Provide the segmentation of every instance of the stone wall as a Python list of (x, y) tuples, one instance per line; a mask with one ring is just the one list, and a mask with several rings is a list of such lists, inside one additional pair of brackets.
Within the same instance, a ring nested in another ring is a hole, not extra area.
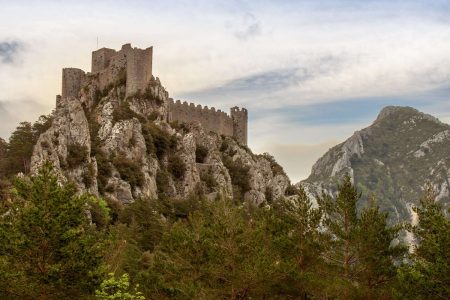
[(182, 102), (178, 99), (175, 103), (171, 98), (169, 104), (169, 121), (176, 121), (189, 123), (190, 122), (199, 122), (206, 131), (210, 131), (229, 136), (233, 136), (233, 122), (229, 115), (219, 110), (216, 111), (215, 108), (202, 107), (201, 105), (196, 105), (192, 103)]
[(83, 70), (75, 68), (64, 68), (62, 72), (62, 98), (73, 97), (78, 97), (83, 83), (85, 80), (85, 73)]
[(235, 107), (231, 109), (231, 116), (226, 113), (214, 108), (203, 107), (200, 105), (196, 105), (192, 103), (182, 102), (178, 100), (174, 102), (172, 98), (169, 101), (169, 113), (168, 120), (169, 122), (176, 121), (189, 123), (192, 122), (199, 122), (206, 131), (211, 131), (228, 136), (232, 136), (236, 138), (238, 142), (247, 145), (247, 111), (244, 107), (241, 111), (239, 108)]

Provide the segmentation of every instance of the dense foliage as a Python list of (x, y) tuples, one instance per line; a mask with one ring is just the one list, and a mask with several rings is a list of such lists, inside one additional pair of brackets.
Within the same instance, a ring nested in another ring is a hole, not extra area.
[(87, 212), (89, 202), (96, 202), (95, 198), (88, 196), (77, 196), (74, 186), (70, 184), (62, 186), (59, 185), (50, 165), (46, 163), (37, 176), (16, 179), (11, 201), (2, 207), (0, 222), (0, 242), (2, 246), (0, 250), (0, 298), (12, 298), (23, 299), (34, 298), (45, 299), (76, 298), (93, 291), (101, 281), (102, 275), (102, 234), (90, 224)]
[(348, 176), (340, 183), (336, 195), (322, 194), (316, 203), (311, 202), (303, 189), (297, 187), (288, 198), (273, 199), (270, 205), (256, 207), (241, 201), (226, 199), (207, 200), (199, 193), (183, 200), (176, 200), (162, 196), (160, 200), (141, 199), (125, 206), (86, 195), (77, 195), (73, 184), (59, 185), (50, 165), (46, 164), (36, 176), (17, 178), (7, 200), (2, 201), (0, 219), (0, 298), (17, 299), (258, 299), (447, 299), (449, 295), (449, 249), (450, 223), (430, 192), (422, 201), (416, 209), (420, 223), (408, 229), (414, 233), (419, 243), (414, 252), (409, 255), (397, 239), (401, 227), (388, 225), (387, 214), (380, 212), (374, 199), (363, 210), (357, 210), (357, 204), (361, 196)]

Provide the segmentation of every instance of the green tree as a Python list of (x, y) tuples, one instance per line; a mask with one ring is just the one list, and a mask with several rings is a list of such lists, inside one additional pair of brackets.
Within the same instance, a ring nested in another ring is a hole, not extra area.
[(5, 176), (14, 175), (20, 172), (27, 173), (29, 172), (31, 156), (35, 142), (35, 136), (33, 132), (31, 123), (27, 122), (21, 122), (20, 124), (12, 134), (9, 140), (8, 146), (8, 150), (6, 156), (3, 167), (6, 172)]
[(330, 195), (323, 193), (318, 200), (325, 213), (323, 223), (329, 234), (330, 246), (328, 250), (324, 252), (324, 257), (330, 266), (332, 271), (335, 275), (335, 285), (329, 287), (338, 289), (337, 293), (340, 293), (345, 299), (349, 298), (351, 294), (356, 294), (355, 280), (357, 279), (357, 268), (358, 259), (357, 255), (358, 221), (356, 205), (360, 195), (352, 183), (350, 176), (346, 175), (340, 185), (338, 185), (338, 193), (335, 200)]
[(274, 250), (279, 258), (280, 265), (285, 275), (280, 282), (276, 283), (285, 296), (298, 297), (308, 295), (319, 295), (322, 289), (321, 283), (325, 283), (321, 278), (320, 273), (323, 268), (323, 260), (321, 256), (324, 249), (324, 235), (319, 229), (322, 216), (322, 212), (320, 208), (314, 208), (303, 188), (299, 188), (296, 195), (288, 198), (284, 198), (274, 201), (272, 208), (266, 215), (268, 219), (267, 228), (271, 235)]
[(358, 267), (357, 279), (360, 291), (364, 295), (364, 299), (385, 299), (390, 298), (396, 278), (397, 267), (395, 265), (395, 261), (400, 261), (405, 254), (407, 249), (403, 244), (391, 242), (398, 237), (399, 231), (403, 228), (400, 226), (388, 226), (387, 222), (388, 214), (380, 212), (378, 207), (372, 202), (369, 207), (363, 209), (360, 215), (359, 220), (358, 243), (357, 247)]
[(401, 259), (405, 252), (405, 246), (391, 243), (399, 234), (400, 226), (388, 226), (387, 221), (388, 214), (380, 212), (378, 207), (372, 204), (368, 208), (363, 208), (358, 216), (356, 207), (361, 195), (352, 183), (351, 179), (347, 174), (339, 186), (336, 199), (324, 194), (319, 201), (325, 212), (324, 224), (330, 236), (329, 247), (324, 256), (330, 266), (330, 270), (333, 275), (335, 284), (330, 286), (330, 294), (347, 299), (381, 299), (392, 294), (391, 288), (396, 277), (395, 261)]
[(118, 279), (115, 278), (113, 273), (110, 273), (108, 278), (103, 281), (100, 286), (100, 289), (95, 292), (97, 298), (104, 300), (146, 300), (142, 293), (137, 290), (138, 286), (131, 288), (128, 274), (124, 274)]
[(417, 244), (411, 256), (411, 263), (403, 266), (398, 273), (400, 281), (399, 286), (399, 297), (405, 299), (450, 299), (450, 221), (444, 214), (442, 207), (435, 200), (435, 194), (429, 186), (426, 193), (420, 200), (420, 205), (414, 209), (418, 216), (419, 221), (417, 225), (410, 228), (417, 239)]
[(270, 249), (270, 237), (262, 224), (249, 215), (247, 210), (240, 206), (236, 206), (227, 200), (219, 200), (213, 203), (204, 203), (200, 209), (191, 213), (186, 220), (181, 219), (175, 223), (169, 231), (164, 234), (163, 239), (152, 255), (148, 271), (142, 274), (142, 287), (146, 289), (148, 295), (155, 298), (164, 297), (175, 299), (246, 299), (252, 297), (260, 299), (270, 295), (271, 281), (276, 281), (280, 270), (277, 258)]
[(90, 223), (87, 209), (90, 196), (77, 196), (74, 185), (70, 184), (60, 185), (52, 171), (51, 164), (45, 163), (36, 176), (20, 178), (15, 181), (11, 207), (1, 215), (0, 220), (0, 262), (6, 271), (1, 273), (0, 296), (7, 298), (31, 298), (48, 299), (75, 298), (87, 293), (93, 292), (95, 288), (101, 281), (102, 245), (101, 236)]

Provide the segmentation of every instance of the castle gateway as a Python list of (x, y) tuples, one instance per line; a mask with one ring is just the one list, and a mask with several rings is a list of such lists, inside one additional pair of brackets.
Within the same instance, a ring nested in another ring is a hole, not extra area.
[[(62, 74), (62, 98), (79, 98), (81, 89), (86, 85), (88, 77), (95, 77), (97, 81), (97, 86), (100, 91), (117, 81), (117, 79), (123, 76), (126, 81), (125, 97), (132, 97), (137, 94), (143, 92), (148, 88), (150, 83), (154, 78), (152, 74), (152, 66), (153, 46), (145, 49), (132, 48), (130, 44), (126, 44), (118, 51), (107, 48), (102, 48), (92, 52), (91, 72), (86, 74), (83, 70), (75, 68), (64, 68)], [(241, 144), (247, 145), (247, 133), (248, 113), (246, 109), (235, 107), (231, 108), (229, 115), (221, 111), (214, 108), (203, 107), (192, 103), (177, 101), (167, 97), (163, 102), (167, 109), (168, 113), (165, 117), (167, 122), (177, 121), (186, 123), (199, 122), (206, 131), (212, 131), (227, 136), (232, 136)]]

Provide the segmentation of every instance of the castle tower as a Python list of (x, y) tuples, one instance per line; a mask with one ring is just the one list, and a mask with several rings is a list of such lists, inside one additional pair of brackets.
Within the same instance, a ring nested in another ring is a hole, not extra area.
[(126, 59), (126, 71), (127, 75), (126, 94), (127, 96), (132, 95), (139, 91), (144, 92), (152, 77), (152, 63), (153, 47), (150, 47), (146, 49), (142, 49), (134, 48), (127, 52)]
[(64, 68), (62, 72), (62, 98), (73, 97), (77, 98), (81, 89), (83, 81), (84, 81), (85, 77), (85, 73), (83, 70), (75, 68)]
[(244, 108), (240, 109), (236, 106), (232, 108), (231, 109), (231, 116), (233, 123), (233, 137), (235, 137), (238, 142), (242, 144), (247, 145), (247, 135), (248, 113), (247, 109)]
[(106, 48), (102, 48), (92, 52), (91, 72), (94, 73), (98, 73), (103, 70), (107, 68), (110, 64), (111, 58), (112, 57), (118, 53), (113, 49)]

